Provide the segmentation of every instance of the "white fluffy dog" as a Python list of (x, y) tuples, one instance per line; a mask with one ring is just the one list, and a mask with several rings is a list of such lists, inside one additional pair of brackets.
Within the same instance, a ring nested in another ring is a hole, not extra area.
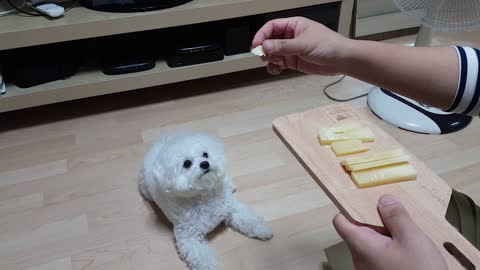
[(154, 201), (173, 224), (174, 237), (179, 255), (188, 265), (190, 269), (203, 270), (219, 269), (216, 257), (206, 241), (206, 234), (210, 232), (223, 222), (230, 227), (247, 236), (264, 240), (272, 238), (272, 232), (261, 217), (257, 216), (251, 208), (235, 199), (233, 194), (234, 188), (232, 181), (226, 171), (226, 162), (223, 143), (203, 134), (195, 134), (179, 133), (165, 136), (154, 145), (147, 154), (144, 161), (142, 175), (139, 185), (139, 190), (147, 200)]

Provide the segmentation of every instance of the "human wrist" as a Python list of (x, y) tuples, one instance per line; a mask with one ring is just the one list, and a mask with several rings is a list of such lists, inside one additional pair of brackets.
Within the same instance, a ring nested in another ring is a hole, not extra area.
[(337, 50), (336, 63), (337, 64), (339, 73), (348, 75), (354, 71), (357, 62), (359, 62), (363, 58), (362, 55), (363, 49), (361, 48), (365, 46), (363, 41), (356, 40), (350, 39), (345, 38), (339, 45)]

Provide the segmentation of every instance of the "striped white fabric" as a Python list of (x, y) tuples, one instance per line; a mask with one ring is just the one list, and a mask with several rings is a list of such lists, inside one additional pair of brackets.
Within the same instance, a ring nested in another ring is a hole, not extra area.
[(468, 114), (474, 116), (479, 116), (480, 112), (480, 50), (478, 49), (457, 46), (456, 48), (459, 59), (459, 79), (456, 96), (449, 108), (445, 111), (463, 114)]

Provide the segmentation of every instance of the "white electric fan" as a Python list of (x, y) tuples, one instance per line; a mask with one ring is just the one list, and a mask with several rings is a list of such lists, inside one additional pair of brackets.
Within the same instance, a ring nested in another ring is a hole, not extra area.
[[(399, 127), (400, 128), (420, 133), (433, 134), (441, 134), (454, 132), (464, 128), (470, 124), (472, 117), (464, 115), (446, 113), (438, 109), (426, 106), (420, 103), (399, 95), (393, 93), (387, 90), (376, 87), (369, 92), (367, 100), (370, 108), (378, 117)], [(400, 10), (419, 22), (421, 26), (415, 42), (415, 46), (430, 46), (432, 39), (432, 31), (472, 30), (480, 27), (480, 0), (393, 0), (395, 4)]]

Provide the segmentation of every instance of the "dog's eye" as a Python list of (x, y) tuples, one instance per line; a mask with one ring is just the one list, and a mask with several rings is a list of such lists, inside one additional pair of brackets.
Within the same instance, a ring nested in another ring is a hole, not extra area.
[(208, 158), (208, 156), (209, 158), (208, 153), (204, 152), (203, 155), (204, 158)]
[(192, 163), (190, 160), (185, 160), (187, 161), (184, 161), (183, 167), (186, 168), (187, 168), (191, 167)]

